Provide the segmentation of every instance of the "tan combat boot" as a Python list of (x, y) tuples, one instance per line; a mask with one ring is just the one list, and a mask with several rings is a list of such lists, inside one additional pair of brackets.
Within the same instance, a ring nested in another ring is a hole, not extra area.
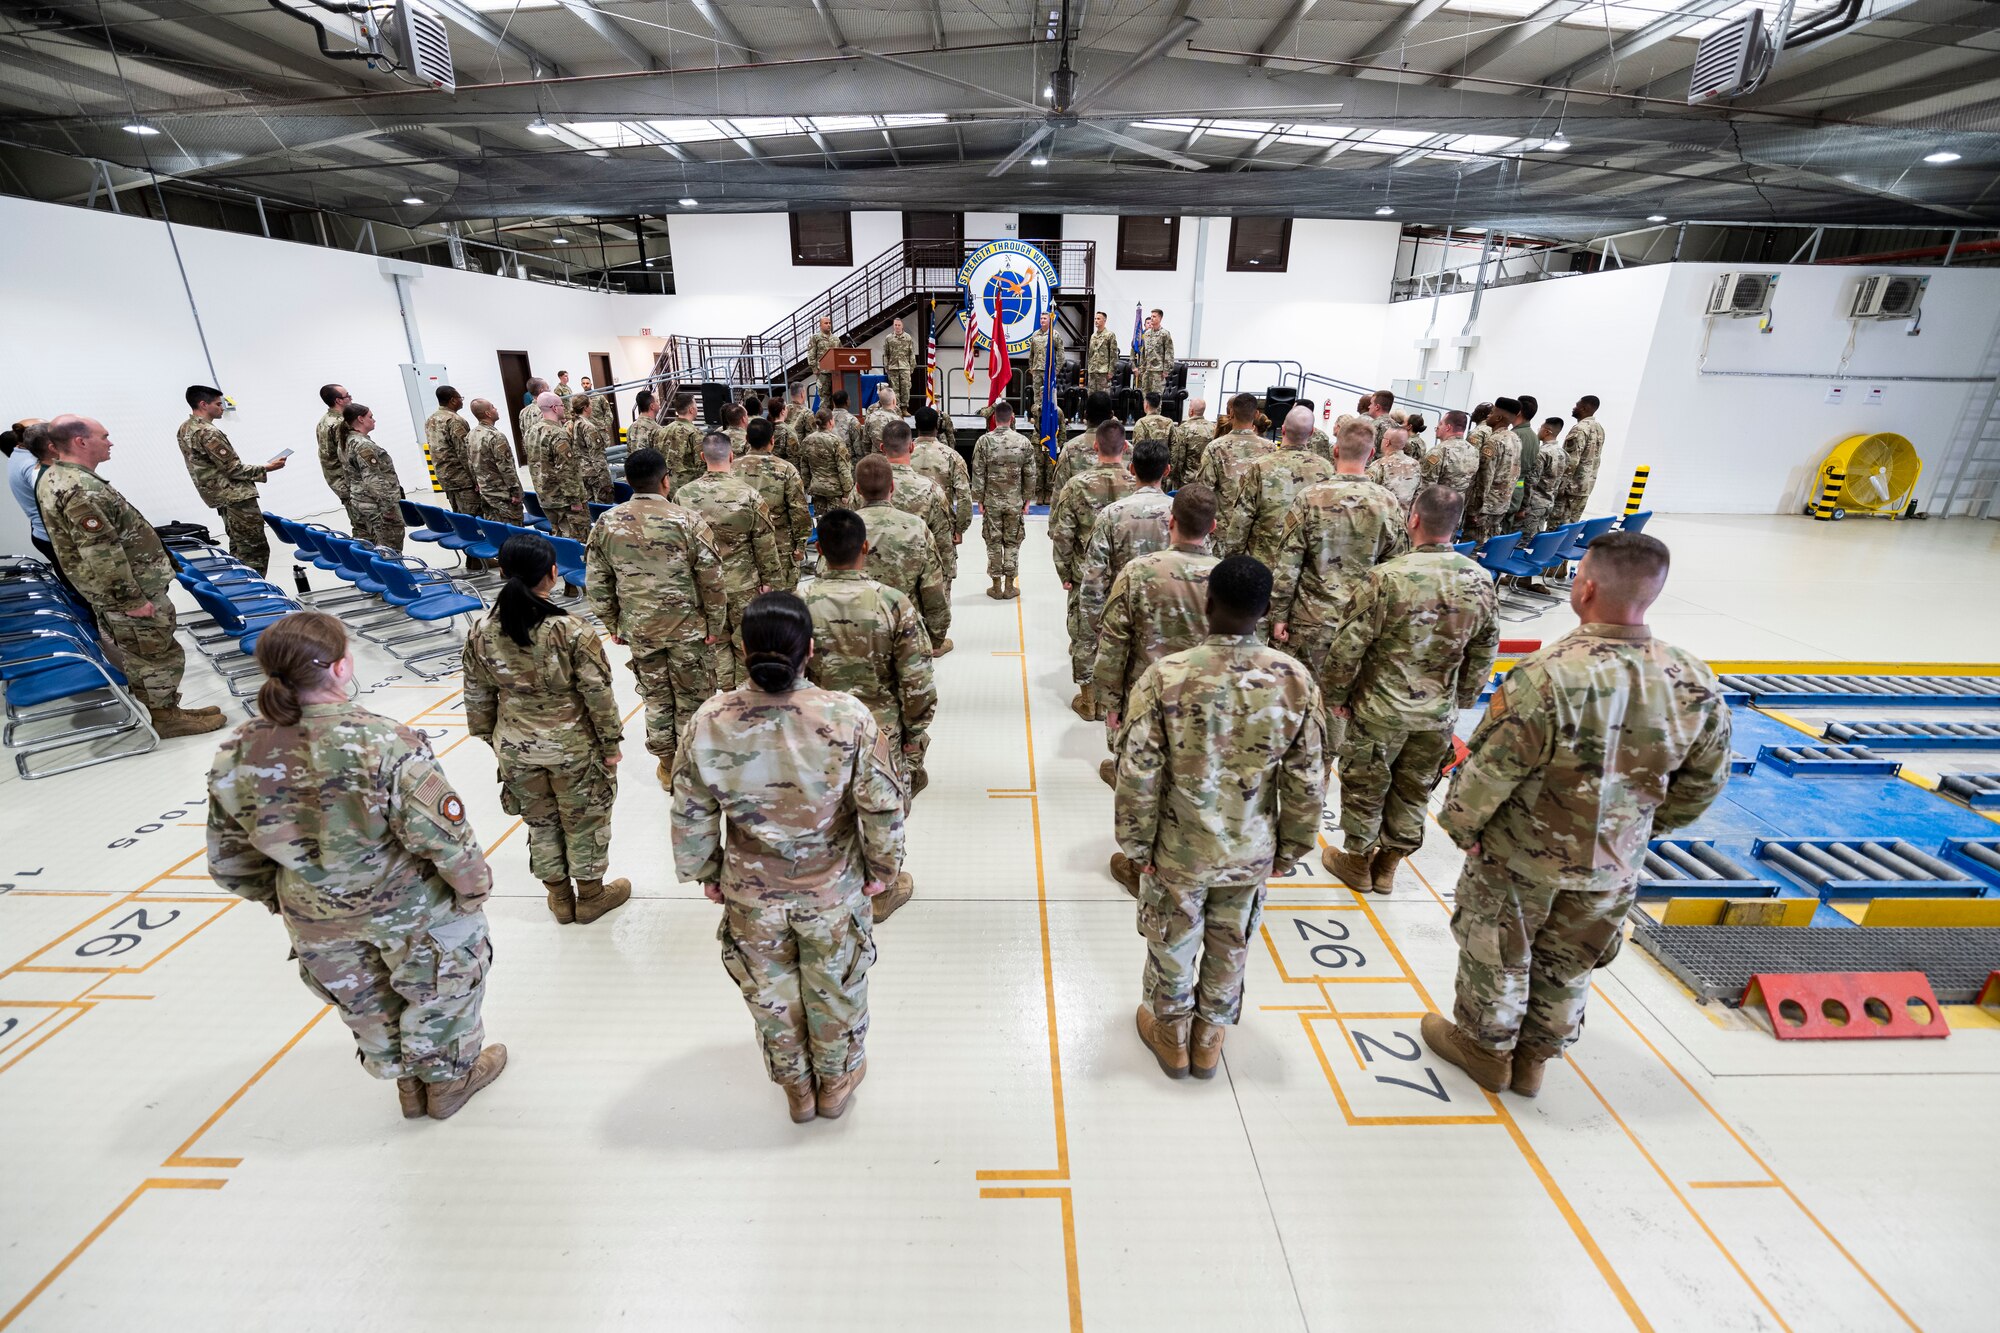
[(1496, 1093), (1506, 1088), (1512, 1076), (1512, 1057), (1486, 1051), (1468, 1039), (1452, 1021), (1434, 1013), (1424, 1014), (1420, 1024), (1420, 1031), (1426, 1045), (1441, 1058), (1467, 1072), (1481, 1087)]
[(208, 733), (221, 729), (226, 722), (219, 711), (211, 715), (186, 711), (176, 707), (148, 709), (153, 730), (162, 740)]
[(672, 788), (672, 773), (669, 761), (663, 758), (658, 761), (657, 772), (657, 778), (662, 789), (671, 792)]
[(405, 1119), (417, 1119), (424, 1118), (426, 1114), (426, 1100), (424, 1086), (420, 1079), (415, 1076), (402, 1076), (397, 1081), (397, 1089), (401, 1111)]
[(787, 1100), (790, 1117), (793, 1123), (802, 1124), (815, 1120), (817, 1113), (815, 1086), (811, 1078), (807, 1077), (794, 1082), (782, 1084)]
[(936, 658), (947, 654), (952, 651), (954, 644), (950, 637), (945, 637), (936, 644), (931, 651), (930, 656)]
[(1196, 1017), (1193, 1024), (1190, 1048), (1190, 1071), (1197, 1079), (1211, 1079), (1216, 1075), (1227, 1027), (1220, 1025), (1211, 1025)]
[(1101, 762), (1098, 770), (1101, 779), (1106, 785), (1115, 789), (1116, 785), (1116, 761), (1112, 759), (1106, 759)]
[(1138, 866), (1122, 853), (1113, 853), (1108, 867), (1112, 876), (1135, 899), (1140, 896), (1141, 874)]
[(1021, 595), (1017, 575), (1006, 575), (1005, 599), (1017, 599)]
[(576, 880), (576, 914), (577, 923), (589, 924), (628, 901), (631, 895), (630, 881), (622, 878), (607, 882), (600, 880)]
[(579, 598), (583, 595), (583, 588), (579, 585), (565, 580), (563, 587), (563, 597), (573, 600)]
[(193, 708), (185, 708), (181, 710), (197, 717), (215, 717), (219, 718), (224, 716), (224, 710), (218, 706), (210, 705)]
[(1160, 1020), (1142, 1003), (1136, 1010), (1136, 1026), (1142, 1041), (1155, 1056), (1163, 1073), (1175, 1080), (1186, 1078), (1191, 1070), (1188, 1046), (1190, 1018), (1184, 1017), (1173, 1020)]
[(1370, 873), (1372, 892), (1385, 895), (1392, 893), (1396, 870), (1407, 854), (1403, 851), (1381, 848), (1375, 854)]
[(853, 1093), (865, 1076), (867, 1066), (865, 1058), (853, 1071), (837, 1076), (819, 1078), (816, 1099), (816, 1113), (820, 1118), (837, 1119), (843, 1114)]
[(1005, 600), (1008, 594), (1005, 589), (1005, 577), (1001, 575), (992, 575), (991, 580), (991, 585), (985, 594), (994, 600)]
[(1534, 1055), (1517, 1048), (1512, 1057), (1511, 1069), (1510, 1090), (1518, 1095), (1529, 1098), (1537, 1096), (1542, 1087), (1546, 1064), (1550, 1057)]
[(1370, 855), (1337, 851), (1330, 846), (1323, 849), (1321, 858), (1324, 868), (1347, 887), (1357, 892), (1374, 892)]
[(446, 1082), (428, 1084), (425, 1089), (428, 1115), (433, 1119), (446, 1120), (464, 1106), (475, 1094), (495, 1080), (505, 1068), (508, 1054), (504, 1045), (489, 1044), (479, 1054), (472, 1070), (462, 1077)]
[(576, 919), (576, 898), (570, 881), (566, 880), (545, 882), (548, 907), (558, 924), (573, 924)]
[(902, 872), (883, 892), (871, 899), (873, 914), (873, 923), (878, 926), (883, 923), (912, 897), (914, 889), (913, 877), (907, 872)]
[(1080, 687), (1078, 692), (1070, 702), (1071, 709), (1078, 716), (1086, 721), (1095, 720), (1093, 704), (1086, 689)]

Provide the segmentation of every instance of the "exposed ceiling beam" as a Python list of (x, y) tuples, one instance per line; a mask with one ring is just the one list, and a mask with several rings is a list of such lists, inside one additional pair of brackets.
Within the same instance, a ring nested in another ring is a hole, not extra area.
[(1268, 32), (1258, 47), (1258, 55), (1248, 62), (1254, 66), (1264, 66), (1267, 62), (1265, 58), (1281, 51), (1285, 43), (1293, 36), (1302, 20), (1314, 7), (1316, 0), (1293, 0)]
[(827, 0), (813, 0), (813, 6), (818, 16), (827, 39), (836, 52), (847, 53), (849, 44)]
[(892, 136), (887, 128), (883, 128), (880, 132), (883, 140), (889, 151), (893, 162), (898, 166), (903, 166), (903, 161)]
[[(1946, 22), (1900, 34), (1897, 41), (1866, 40), (1855, 44), (1849, 54), (1836, 59), (1808, 63), (1780, 61), (1780, 71), (1790, 62), (1793, 72), (1770, 81), (1742, 101), (1747, 105), (1763, 107), (1792, 102), (1831, 103), (1841, 98), (1863, 95), (1859, 89), (1836, 93), (1842, 84), (1865, 83), (1878, 87), (1891, 80), (1881, 77), (1888, 71), (1919, 62), (1937, 59), (1965, 38), (1965, 29), (1961, 24)], [(1990, 6), (1973, 6), (1987, 9), (1990, 21)], [(1960, 51), (1978, 49), (1959, 47)]]
[(1739, 0), (1692, 0), (1689, 4), (1615, 40), (1607, 50), (1596, 51), (1536, 81), (1558, 87), (1572, 87), (1577, 79), (1605, 65), (1616, 65), (1735, 5)]
[(567, 72), (561, 66), (518, 38), (493, 23), (481, 13), (458, 0), (426, 0), (431, 7), (496, 51), (512, 55), (527, 64), (540, 76), (559, 77)]
[[(693, 6), (702, 19), (709, 25), (722, 45), (735, 48), (751, 61), (763, 61), (766, 57), (762, 51), (750, 45), (721, 7), (717, 0), (691, 0)], [(733, 63), (731, 60), (717, 63)]]
[(1444, 6), (1445, 0), (1416, 0), (1397, 18), (1381, 28), (1353, 54), (1347, 58), (1356, 61), (1365, 61), (1397, 47), (1419, 25)]
[(1550, 0), (1524, 19), (1506, 27), (1462, 56), (1447, 73), (1436, 76), (1433, 81), (1442, 86), (1451, 86), (1459, 81), (1459, 77), (1485, 68), (1557, 24), (1595, 0)]
[(1277, 140), (1283, 127), (1274, 125), (1271, 129), (1262, 134), (1243, 151), (1230, 165), (1229, 171), (1241, 171), (1247, 168)]
[(929, 0), (927, 15), (929, 21), (933, 48), (942, 48), (946, 42), (946, 25), (941, 0)]
[(588, 26), (637, 69), (650, 70), (661, 68), (656, 57), (600, 8), (594, 0), (558, 0), (559, 4)]
[(1449, 133), (1431, 136), (1391, 161), (1391, 169), (1400, 169), (1414, 164), (1427, 158), (1432, 151), (1449, 143), (1457, 135)]
[[(1944, 103), (1928, 113), (1945, 119), (1937, 128), (1940, 136), (1959, 130), (1993, 125), (1991, 93), (2000, 82), (2000, 59), (1990, 55), (1949, 71), (1945, 75), (1828, 104), (1818, 109), (1845, 118), (1864, 118), (1911, 110), (1924, 115), (1926, 102)], [(1960, 48), (1958, 53), (1977, 57), (1978, 52), (1973, 48)]]
[(1203, 24), (1199, 18), (1183, 16), (1146, 47), (1124, 59), (1115, 71), (1078, 95), (1074, 105), (1079, 109), (1091, 106), (1163, 56), (1171, 49), (1187, 40)]

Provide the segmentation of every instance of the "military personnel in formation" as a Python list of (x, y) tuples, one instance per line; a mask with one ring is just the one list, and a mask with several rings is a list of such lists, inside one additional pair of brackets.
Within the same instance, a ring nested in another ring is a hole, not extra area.
[(815, 636), (812, 615), (794, 594), (773, 592), (750, 604), (744, 624), (750, 683), (704, 703), (689, 724), (676, 762), (670, 821), (677, 873), (725, 908), (719, 935), (724, 966), (749, 1006), (769, 1077), (783, 1089), (794, 1123), (841, 1116), (864, 1075), (868, 1020), (866, 974), (875, 956), (870, 900), (898, 881), (904, 859), (904, 796), (888, 746), (866, 704), (848, 694), (809, 685), (802, 674)]
[(453, 386), (443, 385), (435, 391), (438, 407), (425, 422), (424, 433), (432, 472), (438, 486), (444, 489), (449, 509), (463, 513), (475, 513), (476, 489), (471, 473), (468, 452), (470, 428), (460, 413), (464, 406), (463, 398)]
[(504, 579), (489, 615), (470, 631), (462, 653), (467, 734), (488, 743), (497, 757), (504, 812), (521, 817), (528, 831), (530, 870), (546, 890), (548, 907), (558, 924), (591, 923), (630, 899), (629, 880), (605, 880), (623, 728), (605, 651), (594, 628), (547, 600), (558, 579), (553, 545), (537, 533), (510, 537), (500, 548), (498, 564)]
[(217, 424), (227, 405), (222, 391), (206, 386), (190, 386), (184, 395), (191, 414), (178, 430), (177, 441), (192, 481), (202, 501), (221, 515), (232, 555), (262, 576), (268, 569), (270, 555), (256, 485), (270, 472), (284, 468), (287, 459), (280, 457), (261, 465), (244, 464)]
[[(1532, 475), (1524, 475), (1524, 498), (1520, 515), (1521, 540), (1524, 545), (1543, 532), (1556, 503), (1567, 469), (1567, 457), (1559, 438), (1564, 423), (1560, 417), (1549, 417), (1542, 422), (1537, 432), (1538, 449)], [(1539, 592), (1539, 585), (1531, 579), (1524, 587)]]
[(848, 410), (849, 401), (847, 390), (836, 390), (832, 396), (833, 412), (832, 428), (845, 439), (851, 455), (858, 460), (864, 451), (865, 437), (863, 422)]
[(317, 456), (325, 480), (340, 502), (346, 514), (350, 532), (358, 532), (360, 525), (359, 513), (350, 501), (345, 461), (340, 449), (344, 428), (340, 411), (353, 399), (342, 385), (331, 383), (322, 386), (318, 392), (327, 409), (318, 422), (315, 431)]
[(1195, 397), (1186, 402), (1183, 420), (1174, 426), (1169, 437), (1171, 454), (1168, 489), (1176, 491), (1195, 482), (1197, 471), (1207, 447), (1215, 436), (1215, 424), (1206, 417), (1207, 404), (1203, 398)]
[[(1212, 490), (1195, 482), (1172, 496), (1166, 549), (1136, 556), (1114, 578), (1102, 609), (1092, 676), (1097, 712), (1106, 722), (1108, 747), (1117, 754), (1127, 698), (1147, 668), (1167, 654), (1194, 647), (1207, 634), (1206, 585), (1208, 574), (1217, 562), (1207, 543), (1214, 524), (1215, 502)], [(1107, 785), (1115, 785), (1115, 760), (1105, 760), (1098, 771)]]
[[(1405, 550), (1404, 513), (1392, 494), (1364, 476), (1373, 430), (1365, 423), (1350, 423), (1339, 434), (1336, 446), (1336, 476), (1301, 491), (1288, 512), (1274, 558), (1271, 639), (1307, 665), (1316, 678), (1335, 634), (1344, 621), (1356, 587), (1369, 568)], [(1338, 728), (1329, 728), (1338, 749)]]
[(898, 404), (908, 404), (911, 400), (911, 376), (917, 362), (917, 351), (915, 341), (904, 329), (904, 322), (900, 317), (893, 320), (891, 331), (884, 341), (884, 361), (888, 382)]
[(1056, 568), (1067, 595), (1067, 618), (1073, 679), (1079, 688), (1070, 705), (1079, 716), (1092, 721), (1096, 716), (1090, 681), (1097, 647), (1084, 613), (1082, 582), (1086, 557), (1100, 513), (1114, 502), (1133, 494), (1137, 483), (1125, 464), (1126, 440), (1122, 424), (1114, 418), (1100, 423), (1094, 435), (1095, 466), (1068, 481), (1052, 508), (1049, 521)]
[[(527, 443), (536, 422), (542, 420), (542, 415), (539, 400), (542, 394), (551, 392), (549, 382), (539, 377), (531, 377), (525, 382), (524, 389), (528, 401), (518, 411), (517, 420), (524, 449), (529, 449), (531, 467), (533, 462), (532, 451)], [(558, 395), (559, 399), (567, 397), (567, 385), (564, 394)]]
[(1278, 549), (1294, 499), (1308, 488), (1333, 477), (1337, 468), (1308, 447), (1313, 422), (1308, 408), (1293, 407), (1283, 423), (1279, 449), (1254, 460), (1239, 486), (1238, 502), (1247, 512), (1247, 521), (1240, 524), (1244, 552), (1271, 568), (1276, 563)]
[(1422, 482), (1421, 465), (1406, 452), (1409, 438), (1406, 428), (1398, 426), (1390, 429), (1383, 435), (1379, 456), (1369, 464), (1366, 473), (1368, 479), (1390, 491), (1407, 513)]
[(176, 616), (169, 594), (174, 566), (152, 525), (119, 491), (97, 474), (114, 447), (106, 428), (97, 420), (66, 414), (47, 424), (44, 448), (45, 461), (35, 483), (35, 499), (58, 564), (90, 606), (102, 633), (118, 649), (131, 694), (148, 710), (155, 733), (163, 739), (215, 731), (224, 724), (220, 708), (182, 709), (178, 698), (185, 657), (175, 638)]
[(1539, 455), (1540, 439), (1535, 422), (1539, 408), (1537, 399), (1531, 395), (1520, 395), (1512, 429), (1519, 448), (1515, 487), (1501, 531), (1514, 531), (1521, 527), (1529, 483), (1540, 471)]
[(587, 546), (587, 590), (591, 610), (617, 643), (631, 648), (630, 668), (645, 708), (646, 750), (657, 759), (660, 785), (668, 787), (677, 736), (698, 705), (716, 691), (716, 650), (730, 635), (730, 606), (713, 532), (700, 514), (669, 499), (665, 492), (667, 461), (656, 449), (635, 451), (627, 460), (627, 480), (634, 493), (631, 499), (606, 511), (592, 527)]
[(1127, 564), (1139, 557), (1168, 547), (1172, 501), (1162, 490), (1170, 455), (1166, 441), (1153, 438), (1130, 447), (1130, 468), (1136, 487), (1127, 495), (1106, 505), (1098, 514), (1079, 568), (1078, 588), (1080, 609), (1090, 640), (1095, 640), (1106, 597), (1114, 580)]
[(1465, 412), (1455, 410), (1444, 413), (1437, 426), (1437, 444), (1420, 463), (1420, 479), (1426, 484), (1438, 484), (1469, 497), (1480, 463), (1478, 447), (1465, 437), (1469, 418)]
[(1496, 593), (1489, 572), (1450, 546), (1464, 503), (1457, 492), (1431, 485), (1414, 497), (1405, 528), (1413, 549), (1366, 572), (1318, 677), (1330, 717), (1347, 721), (1339, 756), (1343, 852), (1327, 847), (1321, 861), (1332, 874), (1356, 892), (1390, 893), (1398, 865), (1422, 845), (1429, 798), (1449, 758), (1458, 709), (1473, 707), (1491, 670), (1499, 640)]
[(1112, 397), (1108, 393), (1088, 395), (1084, 412), (1084, 424), (1062, 445), (1058, 454), (1048, 469), (1048, 492), (1051, 497), (1059, 495), (1070, 479), (1096, 467), (1096, 427), (1115, 416)]
[(1136, 423), (1131, 433), (1133, 444), (1150, 439), (1170, 439), (1175, 423), (1161, 413), (1163, 399), (1161, 394), (1149, 391), (1143, 397), (1144, 413)]
[(832, 409), (823, 406), (812, 418), (813, 427), (803, 439), (800, 448), (800, 470), (802, 482), (815, 512), (823, 512), (829, 507), (845, 505), (854, 493), (852, 462), (846, 441), (832, 426)]
[(813, 430), (813, 409), (806, 404), (806, 384), (801, 381), (789, 384), (784, 407), (784, 417), (795, 441), (800, 442)]
[(1093, 329), (1087, 342), (1085, 361), (1086, 387), (1089, 393), (1109, 393), (1121, 349), (1117, 337), (1108, 328), (1108, 318), (1105, 312), (1097, 311), (1093, 318)]
[[(554, 535), (581, 542), (588, 537), (591, 523), (584, 465), (577, 452), (573, 432), (578, 423), (563, 422), (563, 401), (551, 392), (541, 394), (537, 401), (541, 414), (530, 437), (529, 451), (540, 505)], [(577, 585), (565, 582), (564, 595), (573, 599), (582, 592)]]
[(583, 480), (586, 503), (610, 503), (616, 498), (608, 458), (607, 435), (592, 407), (593, 402), (603, 401), (581, 392), (572, 395), (569, 401), (571, 439)]
[(1301, 664), (1259, 642), (1253, 631), (1269, 607), (1270, 571), (1241, 555), (1217, 563), (1207, 580), (1208, 635), (1198, 646), (1165, 656), (1146, 671), (1130, 694), (1116, 771), (1115, 824), (1119, 847), (1111, 871), (1139, 900), (1137, 925), (1149, 951), (1136, 1023), (1141, 1039), (1170, 1078), (1215, 1076), (1226, 1030), (1239, 1019), (1249, 942), (1258, 927), (1268, 878), (1285, 875), (1315, 847), (1326, 777), (1319, 691)]
[(1012, 427), (1013, 411), (1003, 400), (994, 406), (992, 429), (980, 436), (974, 446), (970, 475), (973, 495), (982, 513), (982, 534), (988, 560), (989, 598), (1004, 599), (1018, 597), (1018, 554), (1025, 533), (1024, 516), (1036, 483), (1036, 447)]
[(734, 457), (740, 458), (748, 452), (747, 431), (749, 412), (743, 402), (730, 402), (723, 407), (721, 415), (723, 433), (730, 441)]
[(1395, 402), (1394, 393), (1388, 390), (1377, 390), (1370, 395), (1368, 405), (1364, 410), (1370, 419), (1374, 432), (1375, 451), (1379, 453), (1382, 440), (1388, 429), (1397, 424), (1392, 414)]
[(889, 424), (902, 420), (901, 399), (893, 390), (885, 388), (878, 393), (875, 404), (865, 415), (862, 422), (863, 447), (865, 452), (879, 452), (881, 445), (881, 433)]
[(1044, 312), (1040, 327), (1031, 338), (1027, 354), (1027, 375), (1026, 406), (1031, 415), (1038, 419), (1043, 395), (1043, 380), (1045, 369), (1052, 378), (1059, 378), (1065, 364), (1066, 337), (1056, 325), (1054, 311)]
[(780, 396), (772, 395), (765, 404), (765, 419), (771, 427), (772, 451), (773, 456), (784, 461), (796, 470), (798, 463), (798, 442), (800, 437), (794, 435), (788, 423), (785, 405)]
[(1165, 394), (1167, 378), (1175, 364), (1174, 338), (1163, 326), (1163, 311), (1155, 308), (1147, 316), (1141, 336), (1140, 352), (1134, 370), (1137, 386), (1145, 393)]
[(735, 463), (736, 473), (756, 490), (770, 514), (779, 539), (781, 559), (785, 576), (775, 587), (796, 587), (798, 571), (807, 558), (807, 546), (814, 528), (799, 470), (775, 455), (773, 440), (775, 426), (763, 417), (750, 421), (745, 431), (750, 451)]
[(1219, 554), (1240, 552), (1247, 544), (1252, 511), (1243, 498), (1243, 484), (1254, 461), (1275, 450), (1276, 446), (1255, 431), (1259, 400), (1252, 394), (1238, 393), (1228, 402), (1230, 432), (1216, 436), (1207, 446), (1194, 478), (1215, 492), (1218, 502), (1217, 525), (1214, 542)]
[(822, 367), (821, 363), (826, 353), (838, 347), (839, 341), (832, 332), (832, 321), (830, 316), (820, 316), (818, 323), (818, 329), (808, 340), (805, 355), (808, 370), (815, 378), (819, 405), (824, 406), (833, 401), (833, 374)]
[(1604, 428), (1597, 418), (1600, 401), (1595, 395), (1583, 395), (1573, 407), (1572, 414), (1575, 419), (1563, 443), (1566, 460), (1565, 472), (1558, 494), (1558, 504), (1549, 521), (1557, 525), (1572, 524), (1581, 518), (1595, 485), (1601, 462), (1605, 436)]
[(215, 884), (282, 917), (303, 984), (352, 1031), (360, 1064), (374, 1078), (395, 1081), (403, 1117), (446, 1119), (500, 1075), (507, 1061), (505, 1046), (485, 1043), (481, 1009), (493, 959), (483, 907), (493, 879), (459, 797), (420, 732), (351, 703), (356, 668), (341, 621), (320, 611), (289, 614), (260, 633), (255, 655), (267, 678), (258, 695), (258, 716), (238, 726), (222, 745), (208, 776), (207, 869)]
[(867, 556), (865, 568), (868, 576), (896, 589), (915, 604), (930, 636), (933, 657), (950, 650), (949, 628), (951, 619), (948, 581), (932, 528), (922, 517), (895, 504), (897, 478), (889, 462), (879, 455), (869, 455), (855, 466), (856, 488), (863, 506), (859, 512), (867, 528)]
[(701, 457), (701, 443), (705, 433), (696, 419), (697, 407), (695, 395), (687, 391), (677, 391), (669, 405), (670, 419), (662, 425), (656, 446), (667, 460), (672, 484), (677, 489), (705, 474), (706, 468)]
[(370, 437), (376, 421), (370, 408), (351, 401), (342, 408), (343, 434), (341, 450), (348, 477), (349, 497), (362, 522), (353, 535), (399, 554), (403, 549), (405, 528), (399, 504), (406, 496), (391, 455)]
[(635, 416), (627, 428), (625, 441), (628, 454), (647, 448), (657, 449), (664, 428), (657, 419), (659, 400), (652, 389), (641, 389), (635, 397)]
[[(569, 381), (569, 372), (565, 370), (558, 371), (557, 380), (551, 391), (555, 392), (558, 397), (566, 401), (572, 393), (573, 389)], [(531, 391), (540, 392), (533, 390), (531, 385)]]
[(1364, 393), (1359, 396), (1354, 411), (1343, 413), (1333, 419), (1333, 431), (1336, 436), (1349, 422), (1360, 420), (1368, 422), (1372, 430), (1373, 419), (1373, 393)]
[[(608, 388), (591, 395), (590, 402), (591, 418), (609, 440), (615, 440), (617, 431), (616, 414), (613, 392)], [(583, 382), (586, 390), (590, 389), (590, 382), (587, 377)]]
[[(898, 775), (912, 799), (929, 784), (924, 762), (936, 700), (929, 635), (914, 604), (900, 592), (868, 576), (866, 572), (866, 522), (851, 510), (833, 509), (820, 524), (820, 542), (827, 569), (802, 595), (814, 621), (814, 654), (807, 664), (810, 681), (821, 688), (844, 690), (868, 705), (898, 767)], [(875, 903), (878, 924), (908, 899), (908, 876)]]
[(1536, 1095), (1547, 1063), (1580, 1036), (1592, 970), (1616, 951), (1649, 839), (1687, 825), (1709, 807), (1728, 782), (1732, 718), (1714, 676), (1700, 658), (1653, 638), (1644, 618), (1668, 577), (1668, 548), (1646, 534), (1613, 532), (1591, 544), (1571, 590), (1580, 628), (1517, 664), (1496, 690), (1455, 775), (1438, 822), (1467, 855), (1456, 890), (1452, 929), (1460, 947), (1453, 1021), (1432, 1014), (1420, 1026), (1426, 1044), (1488, 1089)]
[[(893, 504), (923, 519), (931, 532), (943, 563), (948, 590), (957, 573), (957, 530), (954, 524), (950, 498), (945, 491), (914, 466), (911, 430), (907, 423), (897, 420), (884, 429), (880, 454), (890, 464), (894, 481)], [(950, 649), (947, 643), (936, 646), (939, 656)]]
[(1420, 465), (1429, 453), (1429, 442), (1424, 438), (1427, 427), (1427, 418), (1421, 413), (1411, 413), (1404, 424), (1406, 432), (1404, 452)]
[(484, 518), (519, 526), (524, 523), (524, 500), (512, 443), (497, 428), (498, 411), (490, 400), (474, 399), (469, 408), (478, 425), (472, 430), (468, 443), (469, 468), (474, 481), (477, 513)]
[(1468, 539), (1482, 539), (1504, 531), (1520, 467), (1519, 440), (1511, 428), (1520, 406), (1514, 399), (1502, 398), (1490, 405), (1483, 421), (1475, 430), (1480, 454), (1479, 467), (1468, 495), (1465, 534)]
[(720, 689), (734, 689), (743, 679), (744, 658), (740, 630), (743, 613), (753, 598), (775, 587), (788, 587), (794, 580), (786, 572), (771, 514), (756, 490), (735, 473), (735, 455), (729, 438), (719, 432), (705, 437), (702, 450), (707, 475), (673, 492), (677, 503), (700, 514), (711, 531), (722, 570), (728, 609), (728, 645), (716, 645), (716, 673)]
[(926, 405), (917, 407), (914, 414), (916, 438), (911, 447), (911, 466), (938, 487), (946, 496), (955, 540), (960, 540), (971, 525), (973, 508), (969, 469), (964, 458), (950, 441), (948, 427), (937, 410)]

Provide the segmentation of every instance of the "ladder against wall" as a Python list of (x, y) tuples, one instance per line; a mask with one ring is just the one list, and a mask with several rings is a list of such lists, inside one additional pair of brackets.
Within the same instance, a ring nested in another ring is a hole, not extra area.
[(1996, 332), (1980, 373), (1984, 381), (1973, 385), (1927, 511), (1937, 517), (1966, 516), (2000, 519), (2000, 330)]

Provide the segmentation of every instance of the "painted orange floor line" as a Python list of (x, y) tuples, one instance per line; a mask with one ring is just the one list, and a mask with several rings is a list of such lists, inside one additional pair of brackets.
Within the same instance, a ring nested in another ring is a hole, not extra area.
[(985, 1188), (980, 1191), (982, 1198), (1057, 1198), (1060, 1203), (1065, 1249), (1070, 1327), (1073, 1333), (1081, 1333), (1083, 1325), (1080, 1285), (1071, 1189), (1065, 1186), (1060, 1188)]
[(75, 1247), (10, 1309), (0, 1319), (0, 1331), (9, 1327), (21, 1313), (51, 1286), (74, 1261), (79, 1257), (146, 1192), (157, 1189), (186, 1190), (216, 1190), (224, 1187), (225, 1181), (218, 1179), (195, 1179), (157, 1178), (144, 1181), (129, 1194)]
[(271, 1057), (261, 1066), (234, 1092), (182, 1143), (161, 1164), (170, 1168), (233, 1168), (241, 1163), (241, 1158), (192, 1158), (183, 1155), (203, 1136), (266, 1074), (306, 1036), (315, 1025), (331, 1011), (331, 1006), (323, 1006)]

